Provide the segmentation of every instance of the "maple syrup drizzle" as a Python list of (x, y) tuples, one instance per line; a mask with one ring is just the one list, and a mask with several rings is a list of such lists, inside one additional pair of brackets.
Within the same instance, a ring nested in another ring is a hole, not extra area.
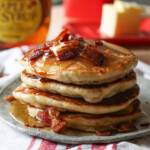
[[(29, 126), (31, 126), (39, 128), (39, 130), (42, 129), (49, 131), (51, 131), (51, 128), (49, 127), (43, 127), (43, 124), (38, 120), (37, 119), (30, 116), (27, 109), (27, 104), (23, 103), (22, 102), (18, 100), (13, 100), (15, 101), (11, 102), (11, 106), (10, 111), (11, 115), (18, 121)], [(95, 133), (80, 131), (68, 128), (66, 128), (61, 131), (61, 134), (66, 135), (73, 135), (77, 136), (82, 135), (87, 136), (96, 135)]]

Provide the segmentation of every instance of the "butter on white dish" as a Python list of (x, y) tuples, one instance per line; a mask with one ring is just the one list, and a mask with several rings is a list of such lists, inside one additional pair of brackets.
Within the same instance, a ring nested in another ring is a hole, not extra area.
[(138, 34), (139, 32), (139, 28), (141, 17), (141, 15), (144, 10), (142, 7), (137, 4), (133, 2), (127, 2), (119, 1), (115, 1), (114, 4), (104, 4), (102, 10), (102, 19), (101, 21), (100, 32), (105, 34), (111, 37), (115, 36), (124, 35), (129, 35)]

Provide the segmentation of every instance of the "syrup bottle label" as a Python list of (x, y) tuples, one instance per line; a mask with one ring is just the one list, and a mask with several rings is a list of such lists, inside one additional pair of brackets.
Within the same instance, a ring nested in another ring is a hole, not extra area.
[(15, 43), (26, 40), (29, 37), (37, 30), (41, 23), (42, 19), (42, 7), (40, 1), (41, 0), (0, 0), (0, 41), (2, 42), (11, 43)]

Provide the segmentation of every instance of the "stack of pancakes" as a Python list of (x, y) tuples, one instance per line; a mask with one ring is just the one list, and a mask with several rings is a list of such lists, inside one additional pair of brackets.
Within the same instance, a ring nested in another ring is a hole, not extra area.
[[(54, 51), (54, 49), (59, 50), (66, 46), (69, 46), (69, 39), (66, 43), (61, 41), (50, 47), (46, 45), (40, 47), (36, 49), (33, 49), (26, 53), (21, 60), (21, 64), (24, 66), (25, 70), (22, 72), (21, 77), (23, 84), (18, 87), (13, 92), (14, 97), (28, 105), (28, 111), (30, 115), (42, 121), (42, 120), (38, 115), (39, 112), (43, 112), (49, 108), (57, 110), (59, 113), (59, 120), (65, 123), (66, 127), (78, 130), (93, 132), (110, 130), (111, 125), (117, 125), (127, 121), (130, 121), (137, 118), (141, 114), (140, 102), (137, 98), (139, 93), (139, 88), (136, 82), (136, 75), (133, 69), (137, 65), (137, 60), (133, 53), (126, 49), (103, 41), (102, 44), (97, 44), (92, 47), (103, 55), (103, 62), (101, 65), (97, 65), (88, 59), (80, 55), (64, 60), (59, 60), (57, 56), (51, 55), (46, 52), (50, 49)], [(81, 44), (85, 45), (91, 41), (82, 41)], [(45, 124), (51, 127), (51, 124)]]

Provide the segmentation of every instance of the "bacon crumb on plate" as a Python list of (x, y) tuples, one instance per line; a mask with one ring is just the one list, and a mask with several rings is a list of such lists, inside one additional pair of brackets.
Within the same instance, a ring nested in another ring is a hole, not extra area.
[(150, 122), (148, 122), (140, 124), (141, 127), (146, 127), (150, 126)]
[(149, 104), (149, 102), (147, 101), (144, 102), (147, 104)]
[(0, 78), (10, 75), (8, 74), (0, 74)]
[(8, 101), (12, 101), (16, 99), (15, 98), (13, 95), (9, 95), (6, 97), (4, 97), (4, 100)]
[(109, 131), (96, 131), (96, 135), (97, 134), (100, 136), (110, 136), (112, 133)]
[(110, 54), (112, 52), (108, 49), (107, 48), (106, 53)]

